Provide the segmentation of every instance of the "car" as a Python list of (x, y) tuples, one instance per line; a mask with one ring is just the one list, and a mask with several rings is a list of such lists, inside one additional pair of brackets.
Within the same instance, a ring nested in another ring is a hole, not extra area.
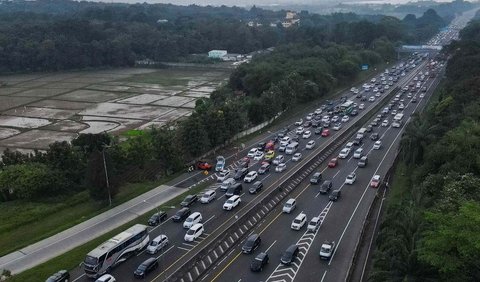
[(259, 150), (257, 149), (259, 148), (254, 148), (250, 149), (250, 150), (247, 155), (247, 157), (252, 158), (254, 157)]
[(288, 146), (285, 145), (281, 145), (278, 147), (278, 151), (281, 152), (285, 152), (286, 151), (286, 147)]
[(259, 168), (258, 173), (259, 174), (261, 175), (266, 173), (269, 172), (270, 168), (271, 165), (267, 162), (263, 162), (265, 163), (262, 163), (261, 167)]
[(167, 219), (167, 213), (164, 211), (159, 211), (155, 213), (149, 218), (148, 223), (149, 226), (155, 226), (159, 224)]
[(353, 158), (358, 159), (360, 159), (363, 155), (363, 148), (360, 148), (356, 149), (354, 153)]
[(217, 156), (216, 161), (215, 171), (218, 172), (223, 170), (226, 162), (225, 158), (222, 156)]
[(375, 141), (379, 139), (379, 133), (373, 133), (370, 135), (370, 139), (373, 141)]
[(389, 121), (386, 119), (382, 122), (381, 126), (383, 127), (387, 127), (389, 125)]
[(338, 189), (333, 191), (332, 192), (329, 196), (329, 199), (332, 201), (336, 201), (340, 198), (341, 194), (341, 190)]
[(374, 175), (371, 180), (370, 185), (370, 187), (374, 188), (378, 188), (380, 184), (380, 175)]
[(215, 200), (216, 196), (216, 191), (214, 190), (208, 190), (206, 191), (205, 191), (200, 199), (200, 203), (205, 204), (207, 204), (214, 200)]
[(250, 270), (254, 272), (261, 272), (266, 265), (267, 265), (269, 261), (269, 257), (267, 253), (263, 252), (262, 252), (258, 254), (250, 264)]
[(224, 210), (231, 210), (240, 204), (241, 200), (241, 199), (239, 195), (234, 195), (227, 199), (224, 204), (223, 207)]
[(212, 169), (214, 167), (211, 164), (206, 161), (198, 161), (197, 164), (197, 168), (201, 170), (206, 170), (208, 171)]
[(289, 246), (283, 254), (282, 253), (281, 259), (281, 263), (285, 265), (290, 265), (297, 257), (299, 253), (299, 246), (295, 244), (290, 246)]
[(373, 149), (376, 150), (380, 149), (382, 144), (381, 140), (377, 140), (374, 144)]
[(291, 225), (291, 229), (299, 231), (297, 230), (299, 230), (304, 226), (307, 221), (307, 217), (305, 213), (301, 212), (292, 222)]
[(198, 201), (198, 196), (196, 195), (187, 195), (183, 201), (179, 204), (183, 207), (188, 207), (192, 205), (197, 201)]
[(150, 254), (155, 254), (160, 250), (167, 246), (169, 242), (168, 238), (167, 236), (162, 234), (156, 237), (152, 240), (149, 243), (146, 249), (146, 252)]
[(314, 173), (310, 179), (310, 183), (314, 185), (319, 184), (322, 179), (322, 175), (321, 172), (317, 172), (315, 173)]
[(350, 112), (350, 116), (357, 116), (358, 115), (358, 111), (355, 109)]
[(297, 135), (302, 135), (304, 132), (304, 128), (301, 126), (297, 128), (295, 132)]
[[(57, 272), (49, 277), (46, 281), (47, 282), (66, 282), (70, 281), (70, 273), (66, 270), (61, 270)], [(116, 280), (111, 280), (114, 281)]]
[(250, 171), (244, 178), (244, 182), (247, 183), (253, 182), (258, 176), (258, 173), (255, 171)]
[(410, 98), (408, 99), (412, 98), (412, 94), (410, 92), (408, 95), (407, 93), (407, 98)]
[(191, 228), (194, 224), (199, 223), (203, 220), (202, 216), (200, 212), (192, 212), (194, 213), (190, 214), (184, 222), (183, 227), (189, 229), (187, 228)]
[(321, 108), (317, 108), (314, 112), (315, 115), (320, 115), (322, 113), (322, 109)]
[(225, 193), (225, 197), (227, 198), (232, 196), (235, 195), (241, 195), (243, 190), (241, 183), (237, 183), (228, 188), (228, 189)]
[(179, 222), (185, 220), (191, 213), (190, 209), (187, 207), (185, 207), (181, 209), (177, 211), (177, 212), (172, 218), (173, 221), (175, 222)]
[(373, 127), (375, 127), (379, 125), (379, 123), (378, 119), (375, 119), (369, 124)]
[(266, 147), (267, 143), (265, 142), (261, 142), (257, 144), (257, 149), (260, 151), (264, 151)]
[(311, 137), (311, 131), (305, 131), (302, 136), (303, 139), (307, 139)]
[(419, 98), (424, 98), (425, 97), (425, 93), (421, 93), (419, 96)]
[(264, 158), (267, 160), (270, 160), (274, 158), (275, 154), (276, 153), (272, 150), (271, 150), (266, 153)]
[(305, 128), (307, 128), (311, 126), (312, 124), (311, 120), (307, 120), (307, 121), (303, 123), (302, 127)]
[(286, 201), (282, 209), (282, 212), (285, 213), (291, 213), (294, 209), (295, 211), (296, 205), (296, 200), (294, 198), (290, 198), (290, 199)]
[(313, 217), (310, 221), (308, 225), (307, 226), (307, 231), (309, 232), (313, 232), (313, 233), (317, 231), (320, 226), (321, 222), (320, 217)]
[(333, 168), (337, 166), (338, 162), (338, 159), (337, 158), (333, 158), (329, 161), (328, 166), (329, 168)]
[(283, 172), (286, 168), (286, 164), (284, 163), (280, 163), (275, 169), (276, 172)]
[(237, 170), (233, 178), (235, 180), (239, 180), (243, 178), (249, 173), (249, 169), (247, 168), (240, 168), (242, 169), (237, 169)]
[(365, 108), (365, 104), (361, 103), (361, 105), (360, 103), (358, 109), (361, 110), (363, 110)]
[(257, 152), (253, 158), (254, 158), (254, 160), (258, 161), (262, 159), (264, 157), (264, 153), (261, 151), (257, 151)]
[(321, 195), (322, 194), (327, 194), (331, 189), (333, 185), (332, 186), (332, 181), (328, 180), (325, 180), (322, 184), (319, 191)]
[(368, 125), (366, 128), (366, 132), (372, 132), (373, 130), (373, 126), (372, 125)]
[(197, 223), (195, 224), (189, 228), (184, 237), (184, 241), (188, 242), (192, 242), (203, 234), (204, 230), (204, 227), (202, 223)]
[(342, 128), (342, 124), (340, 123), (336, 123), (333, 127), (332, 129), (336, 131), (340, 130)]
[(235, 184), (236, 182), (234, 178), (227, 178), (225, 181), (224, 180), (220, 186), (220, 190), (224, 192), (228, 190), (228, 188), (229, 188)]
[(332, 256), (334, 252), (335, 248), (335, 242), (333, 241), (334, 242), (325, 241), (321, 246), (319, 254), (320, 258), (325, 260), (329, 260)]
[(250, 158), (249, 157), (245, 157), (241, 159), (238, 163), (238, 167), (248, 168), (250, 162)]
[(417, 101), (417, 99), (415, 95), (411, 100), (411, 103), (416, 103)]
[(249, 254), (256, 250), (259, 246), (261, 243), (261, 239), (259, 235), (260, 234), (251, 234), (247, 239), (242, 247), (242, 252), (245, 254)]
[(295, 153), (292, 157), (292, 161), (296, 162), (300, 160), (302, 158), (302, 154), (300, 153)]
[(341, 122), (345, 123), (349, 121), (349, 117), (350, 116), (346, 115), (342, 117)]
[[(97, 282), (116, 282), (116, 279), (111, 275), (109, 274), (105, 274), (103, 275), (96, 280), (94, 281)], [(53, 281), (57, 282), (54, 280), (50, 281), (50, 280), (45, 281), (48, 282), (55, 282)], [(62, 281), (69, 281), (67, 280), (59, 280)]]
[(137, 278), (145, 278), (147, 274), (151, 272), (157, 268), (158, 266), (158, 262), (157, 258), (153, 257), (149, 258), (140, 264), (134, 272), (134, 276)]
[(263, 187), (263, 183), (260, 181), (256, 181), (249, 189), (249, 193), (251, 194), (255, 194), (259, 192), (260, 192)]
[(368, 162), (368, 157), (366, 156), (362, 156), (358, 162), (358, 167), (362, 168), (366, 166)]
[(279, 165), (279, 164), (284, 162), (285, 159), (283, 155), (279, 155), (273, 160), (273, 164), (275, 165)]
[(349, 184), (351, 185), (355, 182), (356, 178), (356, 174), (353, 172), (352, 172), (346, 177), (345, 184)]
[(375, 101), (375, 97), (374, 96), (370, 96), (368, 100), (370, 102), (374, 102)]
[(392, 110), (391, 115), (395, 116), (397, 113), (397, 111), (396, 110)]
[(331, 120), (331, 122), (335, 123), (339, 121), (340, 119), (340, 117), (338, 116), (333, 116)]
[(315, 145), (315, 141), (314, 140), (310, 140), (306, 145), (306, 149), (313, 149)]
[(218, 182), (222, 182), (228, 178), (230, 177), (231, 171), (227, 169), (225, 169), (221, 171), (215, 176), (217, 176), (217, 180)]
[(314, 131), (315, 136), (316, 135), (320, 135), (322, 133), (323, 129), (323, 127), (319, 126), (321, 127), (317, 127)]
[(343, 159), (347, 158), (350, 153), (350, 149), (348, 148), (343, 148), (340, 152), (338, 157), (342, 159)]
[(322, 137), (327, 137), (330, 135), (330, 131), (331, 130), (327, 129), (324, 128), (321, 134)]
[(295, 122), (296, 127), (297, 126), (299, 126), (303, 124), (303, 119), (301, 119)]

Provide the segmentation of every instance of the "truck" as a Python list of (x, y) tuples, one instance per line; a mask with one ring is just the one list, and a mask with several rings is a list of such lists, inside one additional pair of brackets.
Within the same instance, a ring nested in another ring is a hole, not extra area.
[(225, 158), (222, 156), (217, 156), (216, 161), (215, 171), (218, 172), (222, 171), (224, 169), (225, 165)]
[(358, 130), (356, 138), (361, 139), (366, 135), (364, 134), (368, 131), (367, 130), (366, 128), (362, 128)]
[(320, 254), (319, 252), (320, 259), (329, 260), (332, 256), (335, 249), (335, 241), (329, 242), (330, 241), (326, 241), (321, 245)]

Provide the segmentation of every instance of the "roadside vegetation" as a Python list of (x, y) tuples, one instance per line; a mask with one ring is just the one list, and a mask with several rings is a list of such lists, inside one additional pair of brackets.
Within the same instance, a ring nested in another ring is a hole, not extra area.
[(401, 142), (401, 163), (398, 167), (391, 193), (394, 197), (389, 199), (383, 222), (380, 230), (374, 255), (374, 266), (368, 281), (480, 281), (480, 270), (478, 262), (480, 258), (480, 123), (480, 82), (480, 20), (469, 24), (460, 34), (461, 40), (448, 46), (445, 51), (450, 57), (446, 71), (446, 79), (435, 95), (432, 103), (425, 112), (415, 117), (407, 127)]
[[(253, 8), (249, 11), (237, 8), (207, 8), (192, 6), (182, 8), (171, 5), (162, 15), (179, 25), (156, 26), (162, 5), (114, 5), (85, 2), (61, 1), (58, 7), (42, 14), (15, 10), (16, 1), (0, 5), (0, 25), (5, 39), (0, 41), (0, 60), (5, 71), (52, 70), (98, 66), (130, 65), (130, 59), (148, 58), (159, 59), (152, 53), (172, 60), (185, 53), (205, 52), (212, 48), (228, 48), (238, 43), (238, 52), (246, 52), (270, 46), (277, 46), (274, 51), (255, 56), (250, 63), (241, 65), (232, 73), (228, 84), (213, 93), (210, 99), (199, 99), (191, 116), (181, 122), (129, 135), (126, 141), (119, 142), (118, 138), (105, 134), (94, 135), (88, 134), (81, 135), (71, 143), (59, 142), (52, 144), (47, 151), (25, 154), (6, 150), (0, 164), (0, 206), (13, 215), (16, 204), (29, 207), (17, 217), (3, 217), (0, 227), (0, 239), (11, 234), (20, 234), (30, 218), (38, 224), (49, 217), (46, 213), (62, 213), (73, 215), (68, 209), (77, 209), (79, 217), (61, 225), (45, 224), (49, 229), (35, 229), (44, 235), (33, 238), (38, 239), (75, 224), (82, 216), (86, 219), (103, 210), (111, 198), (114, 205), (133, 197), (145, 189), (150, 189), (160, 182), (181, 172), (198, 157), (213, 149), (223, 145), (238, 133), (249, 127), (270, 119), (280, 113), (328, 96), (336, 89), (347, 86), (361, 75), (360, 65), (367, 64), (373, 69), (395, 58), (394, 46), (400, 42), (414, 42), (428, 38), (445, 25), (445, 21), (432, 10), (409, 22), (389, 17), (376, 16), (374, 21), (352, 14), (324, 16), (304, 14), (306, 24), (288, 29), (278, 27), (250, 28), (239, 20), (254, 16), (268, 19), (275, 18), (276, 13)], [(32, 241), (17, 238), (9, 244), (0, 244), (0, 256)], [(42, 12), (42, 1), (28, 2), (21, 4)], [(71, 54), (97, 54), (76, 62), (79, 57)], [(144, 30), (143, 37), (153, 41), (136, 39), (138, 30)], [(93, 45), (106, 49), (105, 53), (92, 51)], [(195, 46), (200, 49), (182, 49), (176, 45)], [(165, 50), (181, 50), (179, 54), (161, 53)], [(181, 15), (199, 12), (195, 19)], [(149, 183), (140, 189), (131, 183)], [(173, 33), (182, 34), (180, 38), (166, 36)]]

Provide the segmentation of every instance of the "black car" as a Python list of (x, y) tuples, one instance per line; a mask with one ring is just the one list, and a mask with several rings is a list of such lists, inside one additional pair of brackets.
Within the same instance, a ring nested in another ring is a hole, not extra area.
[(153, 226), (155, 226), (167, 219), (167, 213), (163, 211), (159, 211), (151, 216), (148, 221), (148, 225)]
[(189, 195), (179, 204), (183, 207), (188, 207), (192, 205), (197, 201), (198, 201), (198, 196), (196, 195)]
[(268, 163), (263, 163), (261, 167), (259, 168), (258, 173), (260, 174), (264, 174), (268, 172), (269, 172), (270, 168), (271, 165)]
[(332, 201), (336, 201), (340, 198), (341, 194), (341, 191), (339, 190), (335, 190), (329, 195), (329, 199)]
[(175, 222), (179, 222), (185, 220), (191, 213), (190, 209), (187, 207), (185, 207), (181, 209), (177, 211), (177, 212), (172, 218), (173, 221)]
[(319, 191), (321, 194), (325, 194), (329, 192), (331, 190), (332, 186), (332, 181), (328, 180), (327, 180), (323, 182), (321, 186)]
[(247, 174), (248, 174), (249, 170), (248, 168), (243, 168), (239, 170), (238, 169), (234, 176), (234, 179), (237, 180), (243, 179)]
[(249, 236), (242, 247), (242, 252), (246, 254), (250, 254), (251, 253), (260, 245), (261, 241), (261, 239), (259, 235), (257, 234), (253, 234)]
[(264, 266), (269, 263), (269, 257), (267, 253), (261, 252), (263, 253), (258, 254), (252, 262), (251, 261), (250, 267), (251, 271), (256, 272), (262, 271)]
[(363, 140), (363, 138), (359, 138), (357, 137), (352, 141), (353, 143), (353, 145), (358, 146), (360, 146), (362, 144)]
[(289, 265), (295, 260), (298, 255), (299, 251), (299, 246), (297, 245), (292, 245), (287, 248), (287, 249), (283, 254), (281, 258), (281, 263), (285, 265)]
[(154, 270), (158, 267), (158, 262), (157, 258), (153, 257), (151, 258), (150, 258), (141, 263), (134, 272), (134, 276), (137, 278), (145, 278), (147, 274)]
[(366, 101), (367, 99), (366, 95), (362, 95), (361, 99), (359, 100), (363, 101)]
[(66, 270), (61, 270), (51, 276), (45, 281), (47, 282), (66, 282), (70, 280), (70, 275), (68, 271)]
[(263, 183), (260, 181), (256, 181), (249, 189), (249, 193), (251, 194), (255, 194), (260, 191), (263, 187)]
[(354, 97), (358, 98), (362, 98), (362, 94), (360, 93), (359, 93)]
[(374, 141), (378, 140), (379, 138), (379, 133), (373, 133), (370, 135), (370, 139)]
[(312, 184), (319, 184), (319, 183), (322, 179), (322, 174), (319, 172), (317, 172), (311, 177), (310, 182)]
[(264, 151), (266, 146), (266, 142), (260, 142), (259, 144), (258, 142), (257, 148), (258, 150), (263, 151)]

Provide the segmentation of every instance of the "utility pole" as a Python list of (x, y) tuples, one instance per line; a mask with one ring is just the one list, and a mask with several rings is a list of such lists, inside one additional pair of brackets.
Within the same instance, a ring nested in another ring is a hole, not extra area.
[(102, 152), (104, 168), (106, 180), (107, 189), (109, 201), (109, 206), (113, 205), (112, 204), (111, 193), (110, 191), (109, 180), (107, 168), (105, 154), (105, 150), (108, 146), (105, 144), (104, 144)]

